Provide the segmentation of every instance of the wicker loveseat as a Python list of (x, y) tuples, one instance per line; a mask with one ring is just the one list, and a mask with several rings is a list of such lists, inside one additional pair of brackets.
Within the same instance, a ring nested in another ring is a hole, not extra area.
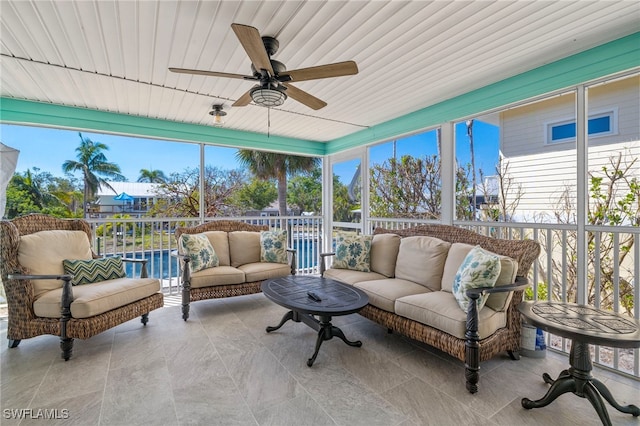
[(60, 219), (40, 214), (33, 214), (10, 220), (0, 220), (0, 274), (6, 295), (8, 308), (8, 323), (7, 336), (10, 348), (16, 348), (22, 339), (48, 334), (61, 336), (62, 359), (68, 360), (72, 356), (73, 338), (86, 339), (137, 317), (146, 325), (149, 312), (163, 306), (163, 296), (158, 279), (147, 278), (145, 259), (121, 259), (142, 264), (140, 279), (123, 277), (124, 271), (118, 259), (114, 259), (120, 268), (117, 278), (72, 286), (73, 275), (64, 273), (63, 260), (73, 259), (86, 264), (101, 264), (91, 259), (101, 259), (90, 250), (91, 230), (87, 221)]
[(174, 253), (181, 259), (182, 277), (182, 316), (185, 321), (189, 318), (190, 303), (201, 300), (230, 297), (257, 293), (261, 293), (261, 284), (264, 280), (289, 275), (294, 275), (296, 271), (296, 258), (294, 250), (288, 249), (288, 264), (261, 261), (260, 242), (260, 232), (269, 230), (268, 226), (254, 225), (238, 221), (226, 220), (218, 220), (191, 227), (177, 227), (175, 231), (175, 237), (180, 247), (180, 237), (185, 234), (203, 234), (207, 236), (219, 260), (219, 266), (192, 272), (189, 263), (191, 258), (180, 251)]
[[(326, 268), (324, 259), (336, 253), (322, 253), (321, 272), (323, 276), (356, 286), (369, 295), (369, 303), (360, 314), (388, 328), (390, 332), (397, 332), (441, 350), (465, 362), (466, 387), (470, 393), (478, 392), (479, 363), (506, 351), (512, 359), (519, 359), (521, 321), (517, 306), (521, 302), (523, 291), (529, 284), (527, 277), (530, 269), (540, 252), (539, 244), (531, 240), (510, 240), (491, 238), (462, 228), (445, 225), (420, 225), (402, 230), (375, 229), (370, 251), (370, 272), (348, 269)], [(470, 301), (466, 314), (460, 307), (451, 289), (456, 272), (471, 249), (476, 245), (501, 256), (502, 273), (494, 287), (468, 290), (466, 294)], [(477, 300), (483, 294), (490, 294), (482, 310), (477, 309)], [(439, 258), (431, 257), (436, 251), (440, 250)], [(435, 237), (431, 238), (411, 238), (407, 237)]]

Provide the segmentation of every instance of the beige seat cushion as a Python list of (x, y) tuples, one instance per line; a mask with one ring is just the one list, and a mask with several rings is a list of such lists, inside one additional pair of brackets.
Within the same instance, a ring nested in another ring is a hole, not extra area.
[[(71, 305), (71, 314), (73, 318), (89, 318), (143, 299), (156, 293), (160, 290), (159, 280), (151, 278), (134, 279), (130, 278), (120, 278), (73, 287), (73, 301)], [(61, 318), (61, 305), (62, 287), (45, 293), (34, 302), (34, 312), (38, 317)]]
[(340, 282), (353, 285), (358, 282), (373, 280), (379, 280), (387, 278), (383, 275), (375, 272), (366, 272), (344, 269), (337, 269), (331, 268), (326, 270), (323, 276), (326, 278), (333, 279)]
[(438, 291), (441, 287), (442, 276), (446, 258), (451, 244), (437, 238), (425, 236), (412, 236), (401, 239), (394, 277), (415, 282), (424, 286), (433, 291)]
[[(397, 299), (395, 303), (395, 312), (399, 315), (433, 327), (456, 337), (464, 339), (466, 330), (466, 313), (461, 310), (453, 294), (443, 291), (438, 291), (427, 293), (407, 296)], [(491, 336), (495, 331), (506, 326), (507, 312), (498, 312), (486, 306), (479, 313), (479, 334), (481, 339)]]
[(238, 269), (244, 272), (246, 282), (253, 282), (290, 275), (291, 269), (289, 265), (280, 263), (256, 262), (258, 263), (250, 263), (239, 266)]
[(198, 288), (222, 285), (237, 284), (243, 283), (245, 280), (245, 276), (244, 272), (236, 268), (229, 266), (217, 266), (219, 267), (209, 268), (195, 272), (191, 274), (191, 288)]
[(379, 234), (373, 236), (371, 248), (370, 261), (371, 271), (376, 272), (390, 278), (395, 276), (396, 261), (401, 240), (400, 236), (396, 234)]
[[(442, 290), (451, 293), (455, 276), (461, 264), (469, 252), (475, 246), (462, 243), (453, 243), (451, 247), (445, 263), (442, 281)], [(509, 257), (505, 256), (497, 255), (500, 259), (501, 271), (497, 279), (495, 286), (507, 285), (515, 282), (518, 266), (517, 261)], [(512, 291), (505, 293), (495, 293), (490, 295), (485, 304), (491, 308), (498, 311), (505, 311), (513, 295)]]
[(229, 241), (228, 237), (228, 233), (224, 231), (208, 231), (203, 233), (209, 240), (214, 249), (215, 252), (218, 257), (220, 266), (230, 266)]
[(261, 251), (260, 236), (260, 232), (242, 231), (233, 231), (228, 234), (229, 242), (230, 263), (232, 267), (237, 267), (244, 264), (260, 262), (260, 255)]
[[(18, 261), (31, 275), (64, 275), (63, 260), (87, 260), (92, 258), (91, 248), (87, 234), (82, 231), (56, 230), (49, 230), (21, 236), (18, 252)], [(47, 292), (62, 287), (62, 280), (33, 280), (34, 294), (36, 299)]]
[(388, 278), (381, 280), (365, 281), (354, 284), (354, 286), (364, 291), (369, 297), (369, 304), (389, 312), (394, 312), (395, 300), (408, 295), (425, 293), (431, 291), (419, 284), (409, 281), (396, 278)]

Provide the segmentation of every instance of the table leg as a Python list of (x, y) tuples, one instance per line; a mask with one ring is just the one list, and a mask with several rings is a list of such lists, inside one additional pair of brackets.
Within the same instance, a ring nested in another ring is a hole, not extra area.
[(349, 341), (345, 336), (341, 329), (337, 327), (333, 326), (331, 326), (331, 335), (334, 336), (338, 337), (345, 343), (350, 346), (356, 347), (360, 347), (362, 346), (362, 342), (358, 340), (359, 341)]
[(347, 339), (341, 329), (332, 325), (330, 322), (332, 317), (322, 316), (320, 317), (318, 335), (316, 342), (315, 350), (311, 358), (308, 359), (307, 364), (310, 368), (313, 365), (323, 341), (332, 339), (333, 337), (337, 337), (350, 346), (359, 347), (363, 346), (361, 341), (351, 341)]
[(325, 329), (323, 328), (318, 331), (318, 336), (317, 338), (314, 352), (311, 358), (308, 359), (307, 363), (308, 367), (311, 367), (315, 361), (315, 360), (317, 356), (321, 345), (324, 340), (328, 340), (331, 338), (325, 338)]
[(610, 426), (611, 422), (603, 398), (612, 406), (621, 412), (631, 414), (636, 417), (640, 415), (640, 408), (634, 405), (622, 406), (617, 403), (610, 392), (604, 384), (591, 376), (592, 366), (588, 343), (573, 340), (569, 357), (571, 368), (562, 371), (555, 381), (547, 373), (543, 373), (543, 380), (551, 386), (543, 398), (533, 401), (524, 397), (521, 402), (522, 406), (527, 409), (543, 407), (549, 404), (563, 393), (571, 392), (578, 396), (588, 399), (596, 411), (603, 425)]
[(558, 379), (554, 380), (552, 385), (547, 392), (541, 399), (533, 401), (527, 398), (523, 398), (521, 401), (522, 408), (529, 409), (543, 407), (550, 404), (552, 402), (559, 396), (568, 392), (576, 392), (576, 384), (573, 377), (564, 377), (558, 377)]
[(590, 380), (597, 390), (605, 399), (612, 406), (621, 412), (631, 414), (635, 417), (640, 416), (640, 409), (638, 406), (634, 405), (620, 406), (617, 402), (606, 386), (601, 382), (597, 379), (593, 378)]
[(266, 328), (266, 332), (269, 332), (277, 330), (283, 326), (288, 320), (294, 320), (294, 312), (292, 311), (288, 311), (282, 318), (280, 323), (276, 326), (275, 327), (271, 326), (267, 326)]
[[(557, 380), (552, 379), (550, 375), (546, 373), (543, 373), (543, 379), (545, 383), (553, 385), (552, 384)], [(561, 378), (570, 376), (569, 372), (568, 370), (564, 370), (559, 374), (558, 379), (560, 379)]]
[(608, 426), (612, 426), (612, 424), (605, 405), (600, 395), (594, 385), (590, 382), (586, 382), (582, 390), (583, 396), (587, 398), (590, 402), (596, 411), (603, 425)]

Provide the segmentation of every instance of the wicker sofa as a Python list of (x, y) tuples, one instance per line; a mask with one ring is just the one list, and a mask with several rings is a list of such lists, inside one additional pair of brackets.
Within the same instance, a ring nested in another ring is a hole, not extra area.
[[(478, 391), (480, 362), (506, 351), (512, 359), (519, 359), (521, 321), (517, 306), (521, 302), (523, 291), (529, 284), (527, 277), (533, 263), (540, 253), (540, 245), (532, 240), (507, 240), (488, 237), (462, 228), (445, 225), (421, 225), (401, 230), (375, 229), (370, 251), (370, 272), (348, 269), (326, 268), (324, 259), (336, 253), (321, 254), (321, 273), (325, 277), (358, 287), (369, 295), (369, 304), (358, 313), (394, 331), (430, 345), (465, 362), (466, 387), (471, 394)], [(501, 256), (502, 269), (495, 287), (475, 289), (465, 292), (470, 301), (466, 314), (459, 306), (452, 292), (452, 282), (467, 253), (476, 245)], [(477, 299), (484, 294), (490, 294), (483, 309), (477, 310)], [(411, 238), (407, 237), (435, 237), (431, 238)]]
[(190, 303), (195, 301), (244, 295), (261, 292), (261, 284), (264, 280), (289, 275), (294, 275), (296, 271), (296, 258), (294, 250), (288, 249), (288, 264), (261, 261), (260, 242), (260, 232), (269, 230), (269, 226), (253, 225), (238, 221), (226, 220), (218, 220), (191, 227), (176, 227), (175, 236), (180, 247), (180, 239), (183, 234), (202, 234), (206, 235), (219, 259), (219, 266), (193, 272), (189, 266), (190, 258), (179, 249), (175, 254), (180, 258), (182, 271), (182, 318), (186, 321), (189, 317)]
[(63, 359), (67, 360), (72, 357), (73, 339), (86, 339), (137, 317), (146, 325), (150, 311), (163, 307), (163, 297), (158, 279), (147, 278), (146, 259), (121, 259), (141, 264), (140, 278), (124, 277), (124, 270), (120, 264), (121, 274), (117, 278), (71, 286), (74, 275), (64, 273), (63, 260), (75, 258), (79, 262), (93, 263), (93, 259), (102, 259), (91, 250), (91, 229), (87, 221), (61, 219), (41, 214), (32, 214), (11, 220), (0, 220), (0, 274), (7, 298), (8, 316), (7, 336), (10, 349), (17, 347), (21, 340), (47, 334), (59, 336)]

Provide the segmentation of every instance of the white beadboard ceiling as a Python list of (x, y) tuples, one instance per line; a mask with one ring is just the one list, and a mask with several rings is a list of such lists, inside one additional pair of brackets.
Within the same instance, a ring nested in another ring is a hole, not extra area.
[(639, 1), (272, 1), (230, 1), (0, 0), (1, 96), (202, 125), (212, 123), (208, 113), (214, 103), (225, 104), (227, 128), (260, 133), (267, 133), (267, 109), (254, 105), (231, 108), (231, 104), (254, 84), (249, 81), (170, 73), (168, 67), (189, 68), (250, 75), (250, 61), (229, 25), (239, 23), (256, 27), (262, 35), (277, 37), (281, 47), (273, 58), (293, 69), (349, 60), (356, 61), (360, 71), (357, 75), (296, 83), (296, 86), (329, 103), (317, 112), (289, 98), (282, 106), (271, 110), (271, 134), (312, 141), (328, 141), (389, 120), (638, 31), (640, 8)]

